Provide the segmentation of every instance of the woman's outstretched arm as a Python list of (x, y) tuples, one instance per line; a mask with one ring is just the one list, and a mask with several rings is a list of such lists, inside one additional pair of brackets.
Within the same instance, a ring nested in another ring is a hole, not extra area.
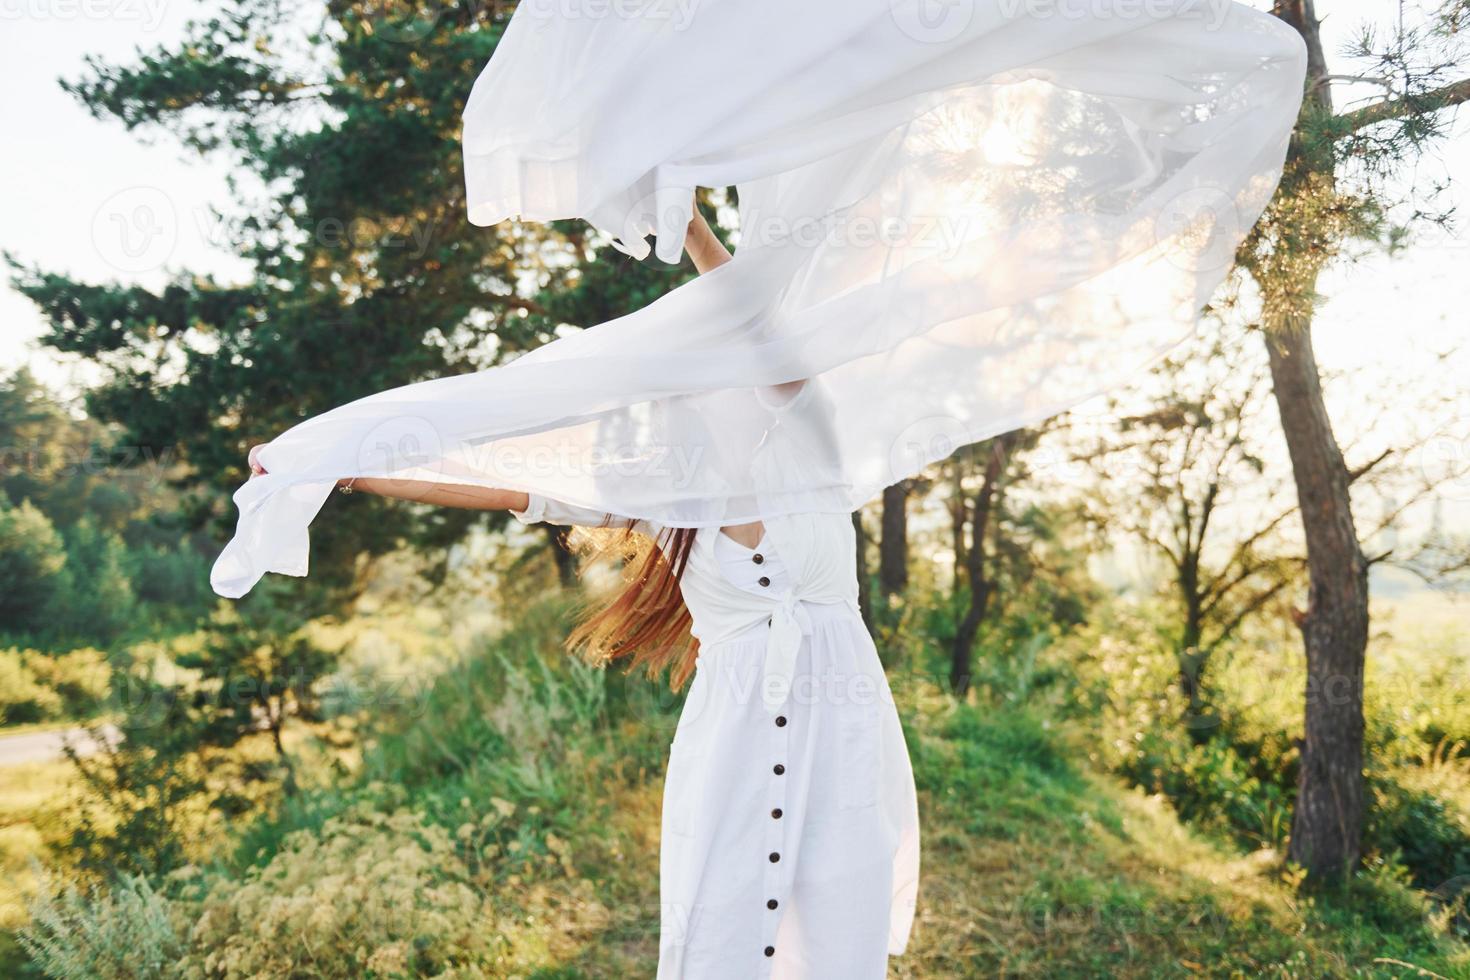
[(338, 487), (356, 492), (370, 493), (384, 497), (414, 501), (438, 506), (477, 510), (506, 510), (524, 512), (529, 508), (530, 497), (526, 492), (466, 485), (431, 483), (423, 481), (370, 478), (339, 481)]
[(699, 273), (703, 274), (731, 260), (732, 255), (719, 240), (702, 215), (696, 201), (686, 235), (685, 248)]
[[(529, 505), (529, 496), (526, 492), (456, 484), (446, 484), (423, 481), (364, 477), (338, 480), (337, 487), (354, 492), (363, 492), (391, 498), (408, 500), (461, 509), (525, 511)], [(249, 450), (248, 462), (252, 478), (267, 473), (259, 461), (259, 452), (263, 447), (258, 445)]]
[[(504, 510), (525, 512), (530, 504), (530, 497), (525, 492), (475, 486), (377, 478), (356, 478), (338, 481), (339, 488), (391, 498), (471, 510)], [(696, 203), (688, 228), (685, 247), (699, 273), (703, 274), (731, 260), (732, 255), (720, 241), (701, 214)], [(265, 474), (258, 460), (259, 445), (250, 449), (249, 462), (252, 476)]]

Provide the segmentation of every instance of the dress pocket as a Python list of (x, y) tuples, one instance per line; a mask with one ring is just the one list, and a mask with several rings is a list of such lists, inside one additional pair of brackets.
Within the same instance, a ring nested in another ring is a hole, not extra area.
[(853, 810), (874, 806), (877, 801), (879, 777), (879, 760), (880, 716), (877, 704), (852, 705), (841, 713), (838, 726), (838, 753), (841, 763), (839, 774), (839, 805), (842, 810)]
[(671, 746), (664, 786), (662, 813), (662, 822), (666, 831), (681, 836), (693, 836), (700, 796), (699, 788), (702, 784), (702, 754), (694, 745), (694, 740), (688, 732), (676, 736)]

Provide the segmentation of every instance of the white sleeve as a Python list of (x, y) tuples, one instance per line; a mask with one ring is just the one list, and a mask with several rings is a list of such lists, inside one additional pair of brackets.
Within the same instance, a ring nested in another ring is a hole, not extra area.
[[(509, 511), (522, 524), (531, 525), (542, 523), (573, 526), (594, 527), (608, 526), (615, 528), (626, 526), (628, 520), (600, 510), (570, 504), (534, 493), (528, 493), (528, 507), (523, 511)], [(657, 530), (657, 526), (641, 519), (633, 523), (634, 530), (651, 535)]]

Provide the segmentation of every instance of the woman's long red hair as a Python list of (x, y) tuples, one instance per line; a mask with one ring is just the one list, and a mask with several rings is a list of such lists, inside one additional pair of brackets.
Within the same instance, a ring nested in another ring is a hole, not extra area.
[(567, 637), (566, 647), (589, 661), (604, 665), (624, 660), (628, 670), (642, 668), (654, 679), (668, 669), (670, 685), (677, 690), (692, 676), (698, 645), (690, 630), (692, 619), (678, 585), (693, 545), (696, 528), (671, 528), (660, 533), (657, 540), (628, 528), (580, 528), (570, 537), (574, 550), (582, 554), (584, 572), (590, 565), (610, 561), (619, 567), (622, 581), (610, 598), (595, 599)]

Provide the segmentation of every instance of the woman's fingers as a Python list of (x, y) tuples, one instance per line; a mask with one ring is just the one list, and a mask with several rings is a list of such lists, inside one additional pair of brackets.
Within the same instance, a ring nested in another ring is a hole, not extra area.
[(259, 461), (259, 454), (264, 445), (255, 445), (249, 451), (247, 458), (252, 477), (266, 474), (266, 471)]

